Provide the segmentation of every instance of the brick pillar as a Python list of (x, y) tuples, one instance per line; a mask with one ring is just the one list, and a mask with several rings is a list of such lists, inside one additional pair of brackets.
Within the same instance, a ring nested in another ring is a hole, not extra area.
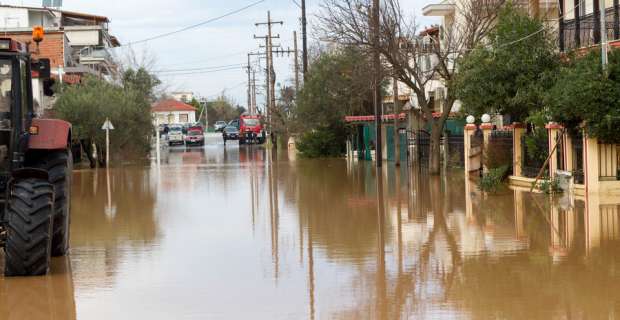
[(551, 156), (548, 163), (549, 177), (554, 178), (558, 169), (558, 160), (557, 156), (560, 151), (561, 145), (556, 146), (557, 142), (562, 142), (558, 140), (562, 126), (556, 123), (550, 123), (545, 126), (548, 131), (548, 148), (549, 152), (554, 151), (550, 154)]
[(483, 166), (483, 173), (487, 173), (489, 171), (488, 170), (485, 159), (488, 148), (489, 143), (492, 130), (493, 130), (493, 124), (489, 123), (483, 123), (479, 126), (483, 133), (483, 148), (482, 159), (481, 159)]
[(586, 193), (596, 193), (600, 190), (599, 179), (599, 147), (597, 139), (589, 137), (584, 133), (584, 174)]
[(523, 157), (522, 150), (522, 138), (525, 133), (525, 125), (521, 123), (513, 123), (513, 175), (517, 177), (522, 176), (522, 170), (523, 162), (522, 155)]
[(467, 124), (464, 129), (464, 161), (465, 171), (466, 175), (469, 175), (469, 171), (471, 167), (470, 162), (471, 140), (472, 137), (477, 129), (477, 126), (474, 124)]

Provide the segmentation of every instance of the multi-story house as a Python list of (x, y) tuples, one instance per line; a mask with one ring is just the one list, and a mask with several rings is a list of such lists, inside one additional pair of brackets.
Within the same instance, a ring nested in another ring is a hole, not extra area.
[[(45, 28), (45, 37), (38, 47), (31, 46), (30, 48), (35, 58), (49, 58), (53, 81), (61, 81), (65, 83), (77, 83), (86, 74), (92, 74), (110, 80), (116, 77), (118, 71), (118, 67), (109, 50), (120, 45), (119, 41), (109, 33), (109, 18), (102, 16), (73, 12), (53, 8), (0, 5), (0, 30), (5, 37), (10, 37), (23, 42), (31, 41), (32, 27), (39, 25)], [(53, 100), (43, 95), (43, 80), (33, 79), (33, 84), (35, 104), (41, 108), (40, 112), (51, 107)]]
[(561, 13), (559, 28), (559, 46), (561, 51), (568, 51), (598, 45), (601, 41), (601, 13), (604, 9), (605, 15), (605, 31), (610, 47), (620, 47), (620, 7), (619, 0), (604, 0), (605, 8), (601, 8), (600, 0), (559, 0), (559, 10)]

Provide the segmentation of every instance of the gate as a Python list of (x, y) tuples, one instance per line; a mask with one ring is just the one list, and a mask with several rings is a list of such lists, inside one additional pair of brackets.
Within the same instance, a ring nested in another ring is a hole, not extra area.
[(447, 158), (449, 166), (460, 167), (464, 167), (464, 157), (465, 153), (464, 146), (464, 136), (461, 134), (453, 134), (449, 132), (448, 134), (447, 141), (448, 146), (447, 150), (448, 154)]
[(482, 132), (479, 128), (471, 137), (470, 143), (469, 158), (469, 168), (465, 168), (469, 171), (477, 171), (481, 170), (482, 166), (483, 141), (483, 136)]
[(513, 131), (497, 130), (493, 130), (489, 138), (489, 144), (484, 161), (488, 168), (496, 168), (503, 165), (509, 165), (509, 174), (512, 174), (513, 162)]
[(584, 177), (583, 154), (584, 156), (583, 147), (583, 136), (580, 130), (579, 132), (571, 134), (572, 150), (572, 175), (574, 178), (574, 184), (585, 184)]
[(417, 132), (416, 141), (418, 160), (419, 164), (423, 166), (428, 166), (430, 155), (430, 133), (420, 130)]
[[(523, 163), (522, 168), (522, 175), (529, 178), (535, 178), (538, 174), (549, 154), (548, 137), (545, 130), (544, 133), (539, 135), (532, 133), (522, 136), (522, 159)], [(548, 168), (543, 171), (543, 176), (549, 176)]]

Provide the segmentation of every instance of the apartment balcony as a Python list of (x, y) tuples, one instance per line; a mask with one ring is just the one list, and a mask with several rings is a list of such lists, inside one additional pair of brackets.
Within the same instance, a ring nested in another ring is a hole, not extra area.
[[(577, 19), (566, 20), (560, 25), (559, 46), (561, 51), (571, 51), (577, 49), (590, 47), (600, 44), (601, 27), (599, 13), (591, 13), (583, 16), (579, 16)], [(616, 40), (620, 40), (620, 24), (618, 12), (618, 8), (606, 8), (606, 27), (604, 32), (606, 32), (608, 41), (612, 42)]]
[(92, 47), (86, 47), (81, 49), (80, 50), (78, 56), (78, 60), (80, 64), (86, 65), (93, 64), (109, 63), (113, 60), (110, 54), (106, 49), (102, 48)]

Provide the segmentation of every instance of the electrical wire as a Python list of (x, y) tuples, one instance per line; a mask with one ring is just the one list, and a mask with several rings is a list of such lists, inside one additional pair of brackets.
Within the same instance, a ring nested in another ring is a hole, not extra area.
[(230, 68), (225, 68), (213, 70), (194, 72), (190, 72), (170, 73), (154, 73), (160, 76), (171, 76), (190, 75), (200, 75), (213, 73), (225, 71), (235, 70), (239, 70), (242, 68), (238, 67), (232, 67)]
[(236, 64), (222, 65), (218, 66), (204, 67), (189, 68), (181, 69), (170, 69), (154, 70), (151, 72), (158, 73), (163, 73), (178, 72), (199, 71), (209, 71), (213, 69), (218, 69), (232, 67), (240, 67), (246, 64), (242, 63), (238, 63)]
[(291, 0), (295, 5), (301, 9), (303, 7), (295, 0)]
[(246, 10), (257, 5), (266, 1), (267, 0), (259, 0), (250, 4), (222, 15), (207, 20), (196, 24), (192, 25), (173, 31), (157, 35), (147, 38), (140, 40), (129, 42), (123, 45), (118, 47), (124, 47), (133, 45), (147, 42), (169, 36), (182, 32), (196, 28), (222, 19), (236, 14)]

